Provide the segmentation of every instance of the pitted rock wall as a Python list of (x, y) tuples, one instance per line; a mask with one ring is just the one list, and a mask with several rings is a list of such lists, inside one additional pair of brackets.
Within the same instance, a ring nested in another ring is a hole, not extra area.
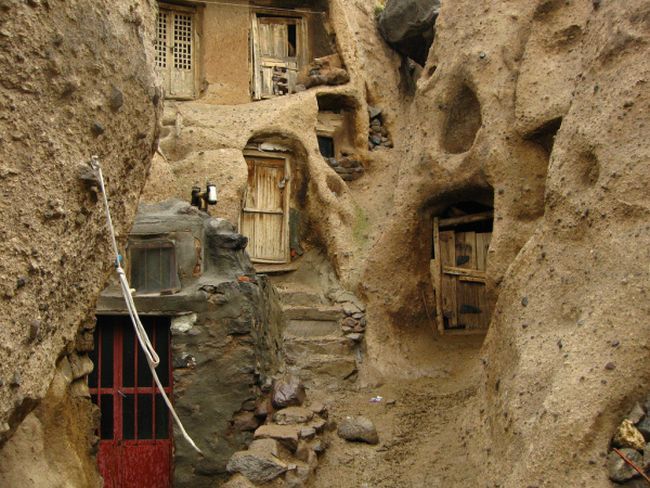
[[(6, 442), (31, 410), (44, 400), (55, 376), (59, 359), (74, 351), (76, 331), (93, 325), (94, 302), (113, 266), (103, 207), (95, 195), (78, 178), (79, 166), (97, 154), (102, 163), (111, 199), (113, 219), (120, 241), (126, 236), (158, 137), (158, 119), (162, 101), (153, 67), (152, 35), (157, 2), (98, 1), (0, 1), (0, 132), (0, 212), (3, 216), (0, 225), (0, 351), (0, 446)], [(83, 456), (88, 455), (87, 440), (71, 431), (70, 443), (78, 442)], [(45, 452), (56, 447), (51, 443), (45, 443)]]

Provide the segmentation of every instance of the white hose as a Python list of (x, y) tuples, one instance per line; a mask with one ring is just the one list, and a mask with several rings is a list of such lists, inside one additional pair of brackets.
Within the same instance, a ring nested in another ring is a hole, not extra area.
[(186, 431), (163, 387), (155, 370), (160, 362), (160, 359), (155, 350), (141, 322), (132, 296), (131, 291), (126, 275), (121, 265), (119, 252), (116, 240), (101, 167), (98, 156), (91, 156), (91, 166), (97, 173), (106, 213), (107, 217), (107, 225), (110, 232), (111, 240), (116, 259), (115, 260), (115, 266), (125, 303), (138, 340), (147, 360), (148, 365), (158, 389), (182, 434), (185, 439), (198, 453), (202, 454), (202, 451), (197, 447), (195, 443)]

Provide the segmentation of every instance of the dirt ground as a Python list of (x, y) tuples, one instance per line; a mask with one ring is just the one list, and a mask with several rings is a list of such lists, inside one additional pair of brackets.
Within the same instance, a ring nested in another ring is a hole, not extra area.
[[(460, 362), (451, 374), (403, 381), (390, 380), (383, 384), (361, 386), (348, 390), (338, 390), (329, 397), (315, 391), (312, 395), (329, 405), (330, 418), (338, 423), (347, 416), (363, 415), (374, 421), (381, 442), (375, 446), (362, 443), (349, 443), (338, 437), (334, 431), (328, 434), (329, 446), (318, 467), (312, 488), (427, 487), (447, 486), (451, 487), (472, 486), (480, 476), (481, 469), (467, 457), (467, 445), (472, 442), (475, 431), (470, 424), (479, 417), (478, 404), (476, 396), (480, 364), (477, 343), (458, 356)], [(376, 403), (370, 400), (379, 396), (383, 398)]]

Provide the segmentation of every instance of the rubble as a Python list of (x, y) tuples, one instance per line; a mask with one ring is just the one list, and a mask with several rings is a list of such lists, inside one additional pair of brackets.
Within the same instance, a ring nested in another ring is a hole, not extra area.
[[(247, 450), (235, 452), (228, 463), (228, 472), (235, 475), (224, 485), (234, 488), (256, 486), (275, 480), (280, 480), (281, 486), (288, 486), (302, 487), (310, 479), (318, 464), (318, 456), (324, 452), (327, 444), (321, 437), (327, 422), (321, 415), (328, 412), (321, 402), (307, 407), (291, 406), (278, 410), (272, 417), (267, 415), (267, 423), (259, 427), (255, 432), (255, 440), (251, 442)], [(284, 387), (287, 383), (283, 380), (274, 382)], [(293, 389), (301, 385), (297, 385), (289, 379)]]
[(383, 111), (377, 107), (369, 106), (368, 109), (368, 113), (370, 122), (368, 140), (368, 149), (372, 151), (382, 148), (393, 148), (393, 143), (383, 119)]

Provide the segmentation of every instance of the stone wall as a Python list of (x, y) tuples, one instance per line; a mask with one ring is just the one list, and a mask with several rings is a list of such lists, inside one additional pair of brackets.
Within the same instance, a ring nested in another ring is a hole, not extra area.
[[(167, 239), (174, 241), (181, 289), (175, 294), (134, 296), (140, 314), (171, 316), (174, 404), (185, 428), (203, 452), (203, 456), (197, 455), (175, 428), (174, 481), (176, 487), (207, 487), (226, 477), (226, 464), (232, 453), (243, 448), (259, 423), (253, 413), (257, 400), (271, 383), (271, 377), (284, 369), (282, 338), (284, 319), (275, 290), (263, 275), (256, 275), (245, 251), (247, 239), (235, 232), (233, 226), (225, 220), (213, 218), (184, 202), (173, 200), (157, 205), (142, 205), (131, 233), (130, 240)], [(98, 303), (98, 314), (125, 314), (123, 298), (114, 284), (106, 289)]]

